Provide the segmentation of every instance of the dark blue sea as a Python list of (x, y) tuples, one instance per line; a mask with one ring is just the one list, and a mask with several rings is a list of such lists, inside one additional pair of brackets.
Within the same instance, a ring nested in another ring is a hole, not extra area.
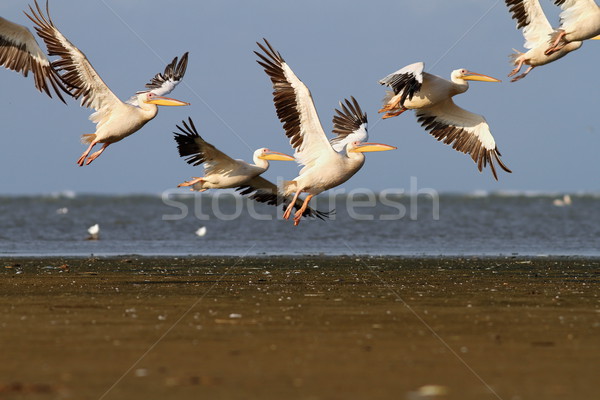
[[(316, 207), (322, 210), (336, 209), (330, 220), (303, 220), (299, 226), (281, 219), (281, 211), (271, 206), (256, 204), (231, 192), (224, 192), (183, 195), (177, 192), (154, 195), (81, 195), (69, 192), (40, 196), (0, 196), (0, 256), (9, 256), (164, 255), (295, 255), (318, 254), (332, 255), (349, 254), (425, 256), (515, 255), (528, 256), (560, 255), (577, 256), (600, 256), (600, 194), (570, 194), (566, 205), (562, 194), (522, 193), (422, 194), (418, 195), (384, 193), (321, 194)], [(89, 240), (88, 228), (96, 224), (100, 227), (99, 240)], [(204, 236), (196, 235), (197, 230), (204, 227)]]

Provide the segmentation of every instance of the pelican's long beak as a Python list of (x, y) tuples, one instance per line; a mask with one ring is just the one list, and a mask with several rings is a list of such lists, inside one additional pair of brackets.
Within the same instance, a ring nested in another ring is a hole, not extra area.
[(385, 151), (397, 149), (397, 147), (392, 146), (384, 144), (376, 143), (361, 143), (361, 144), (354, 148), (349, 151), (352, 152), (362, 152), (360, 153), (368, 152), (372, 152)]
[(273, 151), (269, 151), (259, 157), (260, 159), (278, 161), (295, 161), (295, 158), (286, 154)]
[(485, 75), (469, 71), (468, 70), (466, 74), (460, 77), (464, 80), (479, 81), (488, 82), (501, 82), (501, 80)]
[(590, 39), (591, 40), (600, 40), (600, 35), (596, 36)]
[(149, 104), (153, 104), (163, 106), (185, 106), (190, 105), (190, 103), (166, 97), (157, 96), (153, 98), (153, 99), (145, 101), (145, 102)]

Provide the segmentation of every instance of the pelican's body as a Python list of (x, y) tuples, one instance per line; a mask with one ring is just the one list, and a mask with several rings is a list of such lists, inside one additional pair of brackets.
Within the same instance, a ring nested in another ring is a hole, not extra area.
[[(236, 188), (242, 195), (247, 195), (253, 200), (273, 205), (290, 205), (298, 209), (302, 206), (301, 202), (291, 202), (291, 197), (278, 195), (277, 186), (260, 176), (269, 169), (269, 160), (294, 161), (294, 157), (264, 148), (257, 149), (253, 154), (253, 165), (241, 159), (233, 159), (203, 139), (198, 133), (190, 117), (189, 122), (183, 121), (183, 127), (176, 125), (180, 132), (175, 132), (175, 139), (178, 145), (178, 150), (181, 157), (186, 157), (188, 163), (196, 166), (203, 164), (205, 173), (203, 177), (196, 177), (177, 186), (191, 187), (192, 190), (201, 192), (210, 189), (219, 189)], [(329, 214), (308, 208), (301, 215), (308, 217), (326, 218)]]
[[(35, 0), (36, 8), (30, 7), (31, 15), (27, 16), (37, 25), (36, 29), (39, 35), (45, 42), (51, 56), (55, 55), (62, 57), (53, 63), (61, 75), (61, 79), (76, 99), (81, 98), (81, 105), (97, 110), (90, 117), (91, 121), (97, 124), (95, 133), (82, 135), (82, 142), (90, 145), (77, 162), (79, 166), (88, 165), (101, 154), (111, 144), (119, 141), (136, 132), (157, 115), (158, 109), (157, 105), (170, 106), (182, 106), (190, 103), (164, 97), (182, 80), (187, 64), (187, 52), (183, 55), (179, 64), (177, 56), (166, 68), (163, 74), (158, 74), (146, 85), (149, 90), (139, 92), (125, 103), (120, 100), (108, 87), (94, 69), (84, 54), (65, 37), (55, 26), (50, 17), (45, 15)], [(100, 150), (90, 155), (92, 148), (99, 143), (104, 144)]]
[(510, 56), (515, 67), (508, 76), (510, 77), (516, 75), (521, 69), (524, 64), (530, 66), (525, 72), (513, 78), (512, 83), (523, 78), (536, 67), (553, 62), (563, 57), (569, 53), (582, 47), (582, 41), (574, 41), (567, 44), (557, 51), (549, 55), (545, 54), (554, 30), (546, 17), (538, 0), (505, 0), (513, 19), (517, 20), (517, 29), (523, 28), (523, 35), (525, 39), (524, 47), (529, 50), (524, 53), (516, 51)]
[(594, 0), (554, 0), (555, 4), (561, 7), (562, 11), (560, 15), (561, 24), (553, 36), (553, 42), (545, 52), (549, 55), (560, 50), (570, 43), (580, 41), (591, 39), (600, 39), (600, 7), (596, 4)]
[[(295, 151), (295, 157), (303, 167), (297, 177), (291, 181), (285, 181), (281, 190), (284, 196), (295, 195), (291, 204), (298, 202), (300, 193), (308, 193), (301, 208), (294, 216), (294, 224), (298, 225), (303, 212), (307, 207), (312, 197), (346, 182), (363, 166), (365, 159), (363, 152), (391, 150), (396, 147), (380, 144), (364, 143), (367, 137), (367, 116), (362, 111), (354, 98), (350, 101), (346, 100), (346, 105), (340, 103), (343, 111), (336, 110), (337, 114), (334, 118), (334, 131), (338, 136), (330, 141), (328, 141), (321, 124), (309, 90), (295, 74), (276, 50), (265, 40), (266, 47), (257, 42), (263, 53), (254, 52), (260, 59), (258, 61), (272, 81), (274, 90), (274, 102), (278, 116)], [(284, 214), (284, 218), (289, 219), (292, 209), (290, 204)]]
[(232, 168), (225, 173), (213, 173), (205, 175), (200, 182), (193, 185), (193, 189), (199, 191), (210, 189), (217, 189), (236, 188), (242, 186), (252, 179), (264, 173), (268, 169), (269, 165), (267, 160), (259, 157), (262, 155), (263, 149), (257, 149), (253, 155), (253, 164), (240, 159), (234, 159), (236, 163), (232, 165)]
[(284, 195), (289, 195), (294, 194), (299, 191), (315, 196), (325, 191), (338, 186), (346, 182), (361, 169), (365, 162), (365, 157), (363, 153), (346, 151), (350, 148), (355, 148), (355, 145), (349, 145), (342, 151), (329, 154), (324, 157), (319, 157), (310, 167), (302, 169), (299, 175), (291, 181), (284, 184)]
[[(153, 119), (158, 113), (158, 106), (147, 102), (150, 92), (138, 95), (139, 106), (135, 106), (122, 102), (115, 102), (109, 114), (98, 112), (91, 115), (90, 120), (97, 124), (96, 132), (92, 135), (97, 143), (114, 143), (119, 141), (132, 134), (143, 127), (146, 123)], [(87, 143), (91, 143), (90, 139), (84, 141)], [(84, 140), (88, 136), (84, 135)]]
[(465, 81), (459, 81), (453, 77), (451, 81), (435, 75), (427, 73), (423, 73), (423, 82), (419, 91), (414, 94), (411, 98), (407, 98), (403, 104), (403, 108), (411, 110), (425, 108), (436, 105), (445, 101), (449, 98), (462, 93), (468, 90), (468, 83)]
[(60, 91), (70, 94), (62, 84), (60, 78), (56, 72), (52, 67), (46, 55), (39, 46), (33, 34), (24, 26), (12, 22), (0, 17), (0, 65), (8, 69), (18, 72), (27, 77), (29, 72), (33, 73), (35, 86), (40, 92), (44, 92), (52, 98), (51, 87), (61, 101), (65, 101)]
[(418, 121), (426, 130), (440, 141), (451, 145), (455, 150), (469, 154), (476, 163), (480, 171), (489, 164), (495, 179), (497, 178), (494, 162), (498, 163), (506, 172), (511, 172), (500, 159), (500, 155), (486, 120), (480, 115), (472, 113), (459, 107), (453, 102), (452, 97), (467, 91), (469, 87), (468, 81), (500, 82), (497, 79), (463, 69), (453, 71), (449, 80), (424, 72), (424, 63), (420, 62), (405, 67), (381, 79), (379, 83), (393, 89), (384, 97), (384, 105), (378, 112), (385, 112), (384, 119), (399, 115), (407, 110), (415, 110)]

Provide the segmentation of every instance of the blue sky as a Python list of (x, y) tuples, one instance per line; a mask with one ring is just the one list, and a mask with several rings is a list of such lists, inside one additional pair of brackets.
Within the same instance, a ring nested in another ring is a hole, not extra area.
[[(78, 167), (75, 162), (85, 149), (79, 135), (95, 131), (88, 117), (92, 112), (69, 100), (67, 106), (34, 90), (33, 81), (8, 70), (1, 69), (0, 194), (34, 194), (70, 190), (82, 193), (159, 193), (203, 172), (179, 159), (172, 133), (177, 123), (191, 115), (204, 138), (233, 157), (249, 160), (254, 149), (261, 147), (292, 153), (273, 108), (270, 81), (255, 61), (255, 42), (266, 36), (312, 92), (325, 131), (330, 133), (333, 110), (344, 97), (355, 96), (369, 116), (371, 140), (398, 146), (398, 151), (368, 154), (364, 168), (344, 186), (348, 190), (359, 187), (377, 190), (410, 187), (410, 177), (417, 177), (419, 186), (446, 192), (497, 191), (600, 191), (597, 162), (600, 145), (598, 60), (600, 55), (600, 41), (592, 41), (560, 61), (534, 70), (526, 79), (513, 84), (505, 77), (511, 69), (507, 57), (513, 48), (522, 50), (523, 39), (502, 0), (432, 0), (348, 2), (344, 1), (175, 1), (168, 3), (151, 0), (104, 0), (96, 1), (50, 0), (50, 12), (59, 30), (86, 54), (101, 77), (119, 98), (127, 99), (175, 56), (190, 51), (190, 61), (184, 81), (170, 96), (193, 103), (188, 107), (162, 107), (157, 117), (137, 133), (112, 146), (90, 166)], [(469, 157), (437, 142), (418, 125), (412, 111), (383, 122), (377, 113), (385, 90), (376, 81), (399, 68), (423, 60), (428, 71), (447, 78), (453, 69), (465, 68), (504, 80), (500, 83), (473, 82), (468, 92), (455, 98), (457, 105), (485, 116), (506, 163), (514, 174), (499, 173), (500, 182), (494, 181), (490, 172), (479, 173)], [(22, 12), (29, 2), (21, 0), (2, 0), (0, 14), (11, 21), (32, 27)], [(293, 179), (299, 168), (292, 163), (273, 162), (265, 177)], [(558, 11), (549, 0), (541, 0), (552, 24), (558, 22)]]

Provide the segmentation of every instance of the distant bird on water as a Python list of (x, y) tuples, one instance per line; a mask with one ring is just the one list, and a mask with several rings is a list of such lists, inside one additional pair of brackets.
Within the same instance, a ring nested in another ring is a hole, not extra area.
[(85, 240), (99, 240), (99, 237), (100, 229), (98, 224), (96, 224), (88, 228), (88, 232), (90, 236)]
[(553, 205), (559, 207), (569, 206), (572, 204), (572, 200), (570, 195), (569, 194), (565, 194), (562, 199), (554, 199), (553, 201)]
[[(242, 195), (246, 195), (252, 200), (278, 206), (291, 204), (298, 209), (302, 207), (302, 202), (291, 203), (291, 197), (280, 196), (276, 185), (260, 176), (269, 168), (269, 160), (294, 161), (294, 157), (264, 148), (257, 149), (253, 155), (253, 165), (242, 160), (233, 159), (202, 138), (198, 133), (192, 119), (188, 118), (187, 122), (183, 121), (182, 126), (176, 125), (180, 132), (174, 132), (180, 156), (185, 157), (187, 162), (195, 166), (203, 164), (204, 168), (204, 176), (194, 178), (177, 186), (180, 187), (189, 187), (193, 190), (202, 192), (208, 189), (217, 189), (236, 188)], [(306, 208), (302, 215), (306, 217), (326, 218), (328, 213), (318, 211), (311, 208)]]
[[(91, 121), (97, 124), (95, 133), (82, 135), (82, 142), (90, 145), (77, 162), (78, 166), (88, 165), (99, 156), (111, 144), (119, 141), (136, 132), (157, 115), (159, 106), (184, 106), (188, 103), (163, 96), (171, 92), (184, 76), (188, 59), (188, 53), (184, 54), (179, 62), (176, 56), (166, 68), (163, 74), (157, 74), (146, 86), (148, 90), (141, 91), (126, 102), (120, 101), (99, 76), (83, 53), (68, 40), (55, 26), (49, 15), (46, 17), (35, 0), (35, 9), (30, 6), (31, 15), (26, 14), (36, 25), (36, 31), (46, 44), (50, 56), (60, 56), (60, 60), (53, 62), (63, 82), (76, 99), (81, 98), (81, 105), (97, 110), (90, 117)], [(92, 148), (99, 143), (103, 144), (100, 150), (90, 155)]]
[[(340, 104), (343, 111), (336, 110), (337, 114), (334, 118), (334, 132), (338, 136), (329, 142), (321, 124), (309, 89), (294, 73), (279, 53), (264, 39), (265, 45), (257, 43), (262, 52), (254, 52), (260, 58), (257, 60), (271, 80), (273, 88), (273, 101), (279, 118), (292, 147), (295, 151), (295, 158), (303, 167), (297, 177), (290, 181), (284, 181), (283, 186), (280, 190), (284, 196), (295, 195), (282, 217), (288, 220), (301, 192), (308, 193), (300, 209), (294, 214), (294, 225), (298, 225), (312, 198), (324, 191), (343, 184), (361, 169), (365, 161), (364, 152), (393, 150), (395, 147), (377, 143), (366, 143), (367, 133), (367, 117), (354, 98)], [(333, 148), (343, 141), (342, 149)]]
[(480, 171), (489, 164), (494, 178), (498, 180), (494, 161), (506, 172), (512, 172), (500, 159), (501, 155), (484, 117), (470, 112), (459, 107), (453, 102), (453, 97), (467, 91), (469, 87), (468, 81), (500, 82), (500, 80), (464, 69), (459, 69), (452, 71), (450, 81), (424, 71), (424, 62), (419, 62), (404, 67), (380, 80), (380, 84), (390, 87), (393, 91), (388, 91), (385, 97), (383, 106), (378, 112), (385, 112), (384, 119), (397, 116), (410, 109), (414, 109), (418, 121), (423, 127), (427, 131), (439, 141), (451, 145), (453, 149), (470, 155)]
[(17, 72), (27, 77), (30, 71), (33, 74), (35, 87), (41, 92), (45, 93), (50, 97), (52, 97), (51, 89), (64, 104), (65, 102), (61, 92), (63, 92), (70, 95), (69, 91), (64, 87), (58, 74), (54, 69), (45, 53), (39, 46), (33, 34), (24, 26), (12, 22), (0, 17), (0, 65), (6, 68)]

